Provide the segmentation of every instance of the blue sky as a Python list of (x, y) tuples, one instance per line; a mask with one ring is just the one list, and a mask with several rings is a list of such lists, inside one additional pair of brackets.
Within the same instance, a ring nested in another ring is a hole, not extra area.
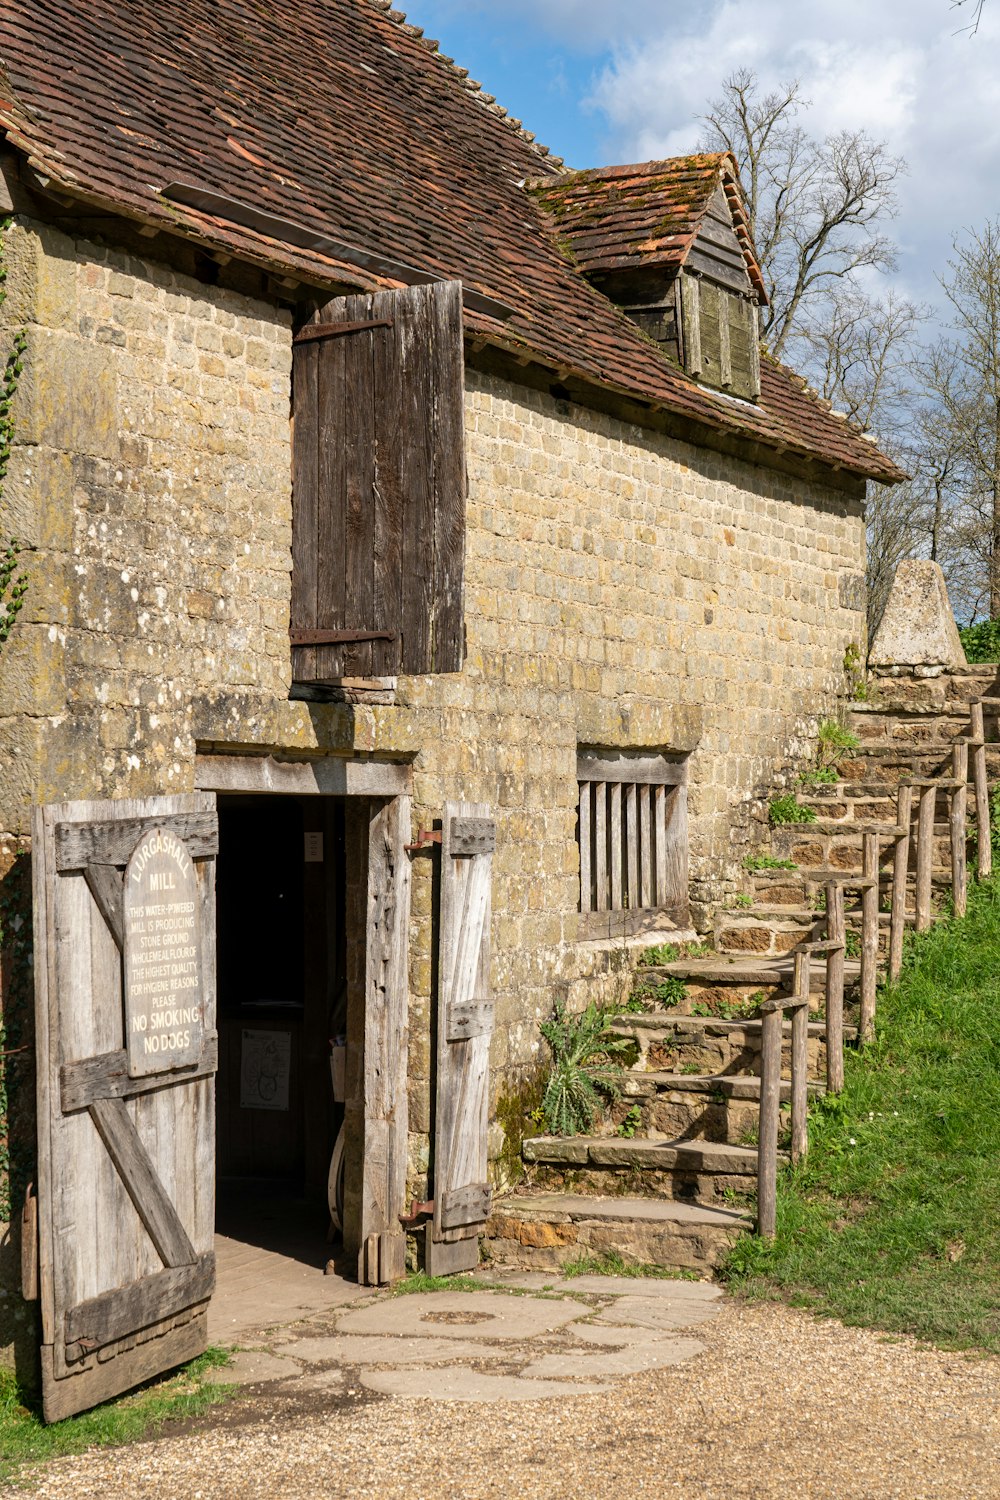
[(767, 86), (797, 77), (813, 106), (805, 121), (817, 134), (863, 127), (908, 160), (893, 232), (901, 248), (896, 286), (917, 300), (940, 301), (934, 273), (945, 271), (953, 236), (1000, 213), (1000, 0), (988, 0), (978, 36), (958, 32), (965, 13), (949, 9), (949, 0), (698, 0), (683, 6), (668, 0), (415, 0), (398, 4), (549, 147), (575, 167), (634, 161), (691, 150), (698, 141), (697, 117), (735, 67), (750, 66)]

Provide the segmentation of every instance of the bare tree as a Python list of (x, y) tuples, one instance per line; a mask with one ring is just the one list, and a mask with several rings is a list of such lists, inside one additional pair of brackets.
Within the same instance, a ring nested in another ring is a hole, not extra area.
[(972, 35), (977, 34), (985, 3), (985, 0), (951, 0), (950, 9), (960, 9), (967, 4), (971, 4), (971, 22), (961, 30), (966, 30)]
[(954, 256), (941, 283), (951, 308), (953, 336), (939, 340), (917, 365), (924, 394), (925, 468), (943, 470), (952, 496), (948, 537), (957, 581), (961, 572), (966, 609), (987, 606), (991, 618), (1000, 618), (1000, 218), (954, 242)]
[(841, 131), (818, 141), (797, 122), (805, 104), (797, 81), (762, 95), (755, 73), (743, 68), (730, 77), (704, 117), (706, 149), (731, 149), (740, 165), (752, 234), (760, 257), (770, 305), (762, 314), (762, 332), (770, 350), (779, 358), (788, 340), (813, 317), (818, 306), (836, 285), (857, 287), (856, 274), (865, 269), (888, 271), (895, 265), (895, 247), (881, 227), (896, 211), (895, 184), (905, 164), (864, 131)]

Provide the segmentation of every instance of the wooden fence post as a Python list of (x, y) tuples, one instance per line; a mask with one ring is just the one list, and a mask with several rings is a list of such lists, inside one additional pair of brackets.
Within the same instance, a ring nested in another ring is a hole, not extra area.
[(977, 873), (979, 879), (986, 879), (992, 872), (991, 827), (983, 705), (975, 701), (970, 708), (970, 727), (973, 752), (973, 774), (977, 824)]
[(952, 747), (952, 778), (959, 783), (952, 788), (949, 799), (949, 824), (953, 902), (954, 913), (959, 918), (966, 914), (967, 900), (966, 813), (967, 809), (968, 745), (960, 742)]
[(811, 965), (809, 952), (795, 954), (794, 998), (798, 1001), (791, 1013), (791, 1161), (798, 1162), (806, 1156), (808, 1148), (807, 1115), (808, 1099), (808, 1059), (807, 1048)]
[(915, 926), (917, 932), (924, 932), (930, 925), (932, 872), (934, 849), (934, 826), (938, 786), (934, 783), (922, 786), (920, 794), (917, 837), (916, 884), (916, 904)]
[(783, 1015), (779, 1009), (762, 1013), (762, 1043), (758, 1154), (758, 1195), (757, 1210), (758, 1232), (763, 1238), (773, 1239), (776, 1231), (776, 1187)]
[(897, 822), (905, 831), (897, 836), (895, 848), (892, 881), (889, 968), (889, 978), (895, 981), (901, 970), (906, 917), (907, 887), (911, 837), (912, 807), (912, 787), (904, 785), (899, 787), (897, 798)]
[(843, 1021), (846, 928), (843, 886), (836, 880), (826, 886), (827, 922), (827, 937), (830, 942), (839, 944), (839, 949), (832, 950), (827, 954), (826, 981), (826, 1010), (827, 1088), (830, 1093), (841, 1093), (844, 1084)]
[(859, 1035), (862, 1042), (868, 1041), (873, 1031), (876, 999), (879, 927), (879, 846), (878, 835), (867, 828), (863, 834), (863, 873), (865, 880), (862, 892), (862, 926)]

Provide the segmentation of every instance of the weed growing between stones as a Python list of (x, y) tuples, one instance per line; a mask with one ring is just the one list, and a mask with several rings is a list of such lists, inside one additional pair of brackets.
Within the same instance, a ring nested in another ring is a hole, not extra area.
[(634, 1058), (635, 1044), (631, 1039), (614, 1035), (608, 1029), (613, 1013), (592, 1003), (577, 1015), (567, 1016), (562, 1000), (556, 1002), (552, 1018), (540, 1024), (540, 1031), (552, 1051), (552, 1062), (542, 1097), (541, 1107), (546, 1128), (551, 1134), (571, 1136), (591, 1129), (605, 1101), (613, 1101), (622, 1095), (619, 1080), (622, 1069)]
[(789, 859), (782, 859), (767, 855), (747, 856), (743, 862), (743, 868), (750, 873), (772, 870), (780, 870), (793, 871), (798, 869), (797, 863)]
[(769, 823), (772, 827), (797, 824), (809, 824), (816, 821), (817, 815), (813, 809), (800, 803), (795, 793), (786, 793), (771, 799), (768, 806)]

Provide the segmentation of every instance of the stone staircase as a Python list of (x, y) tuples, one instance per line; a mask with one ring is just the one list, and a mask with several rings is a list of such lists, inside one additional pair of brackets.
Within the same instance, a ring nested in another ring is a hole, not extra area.
[[(983, 698), (990, 782), (1000, 779), (1000, 700), (995, 667), (972, 667), (938, 675), (877, 678), (872, 701), (850, 706), (845, 719), (860, 745), (842, 757), (836, 783), (799, 788), (799, 802), (816, 813), (815, 822), (773, 828), (764, 854), (795, 867), (747, 871), (738, 897), (715, 915), (711, 948), (641, 971), (640, 988), (653, 995), (665, 980), (684, 982), (684, 999), (665, 1008), (619, 1015), (611, 1030), (634, 1043), (634, 1061), (622, 1076), (622, 1094), (593, 1136), (526, 1138), (522, 1147), (526, 1186), (496, 1203), (488, 1231), (490, 1255), (500, 1262), (544, 1269), (612, 1251), (625, 1258), (706, 1272), (719, 1263), (735, 1238), (754, 1223), (762, 1024), (756, 1012), (762, 1000), (791, 993), (794, 952), (825, 935), (824, 893), (829, 880), (862, 871), (863, 833), (874, 828), (880, 835), (880, 904), (888, 905), (899, 785), (911, 778), (949, 775), (953, 742), (969, 732), (969, 705)], [(812, 971), (808, 1041), (810, 1094), (823, 1092), (826, 1065), (821, 964)], [(946, 796), (940, 795), (935, 814), (931, 892), (939, 902), (952, 882)], [(860, 898), (847, 887), (845, 904), (849, 937), (845, 977), (850, 987), (859, 977), (851, 937), (860, 927)], [(890, 914), (880, 913), (879, 950), (886, 952)], [(911, 867), (908, 911), (912, 913), (914, 872)], [(784, 1022), (786, 1065), (791, 1025)], [(848, 1024), (844, 1038), (853, 1042), (857, 1029)]]

